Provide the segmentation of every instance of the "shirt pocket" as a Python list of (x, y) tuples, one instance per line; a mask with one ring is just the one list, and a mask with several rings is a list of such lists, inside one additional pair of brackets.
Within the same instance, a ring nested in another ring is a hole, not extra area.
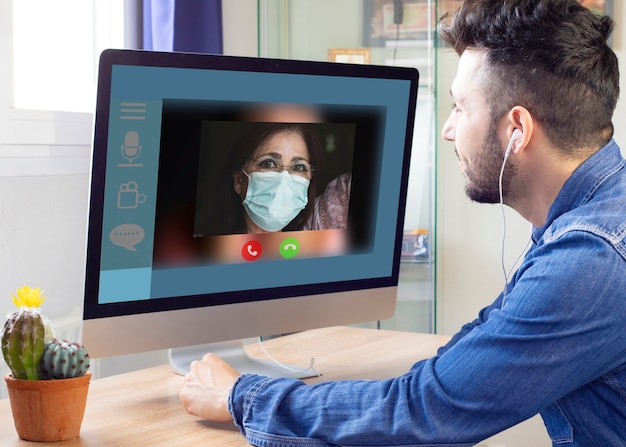
[(540, 413), (546, 427), (548, 433), (552, 441), (557, 444), (573, 443), (573, 428), (569, 421), (561, 409), (557, 402), (550, 406)]

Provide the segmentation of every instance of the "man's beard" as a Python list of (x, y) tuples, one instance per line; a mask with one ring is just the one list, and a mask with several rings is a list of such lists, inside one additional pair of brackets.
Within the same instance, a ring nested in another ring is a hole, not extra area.
[[(473, 201), (481, 203), (500, 203), (500, 193), (499, 180), (502, 167), (504, 154), (501, 148), (501, 144), (497, 136), (495, 124), (489, 131), (483, 142), (483, 149), (473, 162), (473, 169), (465, 173), (467, 182), (465, 189), (466, 195)], [(509, 160), (505, 168), (502, 180), (502, 189), (503, 197), (507, 196), (510, 186), (510, 181), (516, 171), (513, 163)]]

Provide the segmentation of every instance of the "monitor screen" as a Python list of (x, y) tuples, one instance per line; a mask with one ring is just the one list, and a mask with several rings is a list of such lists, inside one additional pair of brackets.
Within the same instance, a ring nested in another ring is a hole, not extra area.
[(109, 49), (101, 54), (96, 107), (87, 242), (83, 339), (93, 358), (291, 332), (326, 326), (387, 319), (393, 315), (398, 277), (404, 212), (418, 80), (417, 70), (407, 68)]

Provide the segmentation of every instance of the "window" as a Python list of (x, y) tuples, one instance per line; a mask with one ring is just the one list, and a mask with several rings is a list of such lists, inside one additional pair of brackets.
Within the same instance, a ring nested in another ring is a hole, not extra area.
[(46, 0), (13, 0), (12, 23), (12, 70), (13, 108), (18, 109), (50, 110), (92, 113), (94, 105), (98, 57), (103, 49), (109, 47), (124, 48), (124, 0), (105, 1), (65, 0), (53, 2)]
[(7, 62), (0, 64), (0, 169), (0, 176), (62, 175), (88, 172), (92, 133), (98, 58), (102, 49), (110, 47), (125, 47), (125, 19), (132, 33), (136, 32), (137, 6), (140, 0), (1, 0), (0, 5), (0, 60)]

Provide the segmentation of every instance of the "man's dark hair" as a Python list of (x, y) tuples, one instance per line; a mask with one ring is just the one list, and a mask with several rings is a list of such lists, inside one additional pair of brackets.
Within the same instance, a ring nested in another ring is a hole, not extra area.
[(482, 73), (485, 95), (490, 106), (493, 119), (499, 119), (516, 105), (526, 107), (544, 129), (554, 145), (569, 152), (575, 148), (597, 149), (607, 143), (613, 134), (612, 117), (619, 94), (619, 72), (617, 58), (607, 42), (614, 25), (613, 20), (607, 16), (601, 16), (580, 5), (577, 0), (465, 0), (456, 13), (444, 16), (439, 23), (439, 32), (443, 40), (452, 46), (460, 56), (466, 49), (486, 51), (486, 64)]

